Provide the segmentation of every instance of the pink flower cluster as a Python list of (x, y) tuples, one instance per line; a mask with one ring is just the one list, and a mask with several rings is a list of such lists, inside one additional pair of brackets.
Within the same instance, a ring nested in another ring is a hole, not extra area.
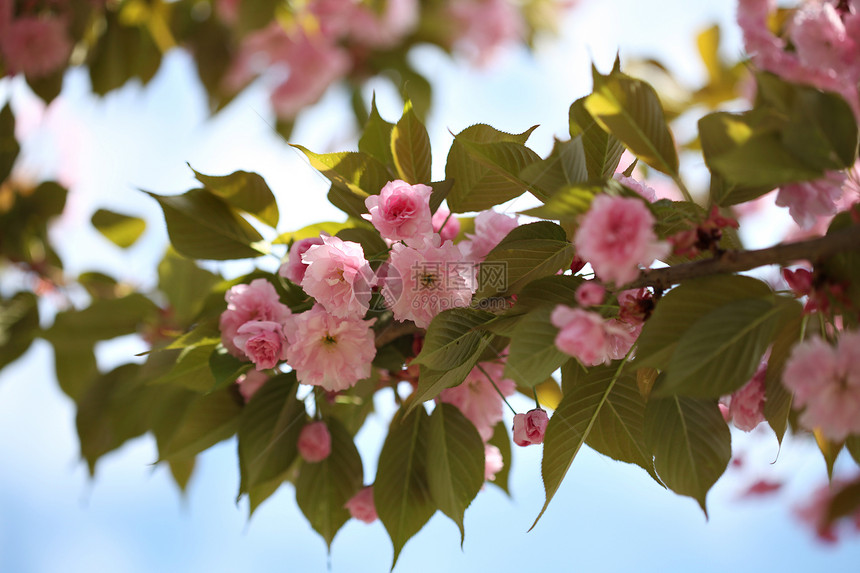
[(474, 220), (475, 233), (466, 233), (466, 239), (458, 244), (462, 251), (465, 258), (478, 263), (484, 260), (488, 253), (500, 243), (518, 224), (518, 217), (503, 214), (490, 210), (486, 210), (479, 213)]
[(26, 13), (26, 7), (22, 7), (25, 12), (16, 14), (13, 9), (17, 3), (9, 0), (0, 0), (0, 53), (8, 75), (23, 74), (32, 79), (41, 78), (61, 69), (68, 61), (72, 51), (73, 43), (68, 30), (68, 14), (52, 12)]
[(264, 279), (255, 279), (249, 284), (239, 284), (228, 290), (225, 296), (227, 308), (221, 315), (219, 324), (222, 343), (231, 354), (239, 358), (247, 358), (254, 362), (259, 370), (271, 368), (280, 360), (284, 359), (286, 336), (283, 331), (292, 314), (289, 308), (280, 301), (280, 297), (272, 284)]
[(327, 459), (331, 452), (331, 435), (324, 421), (315, 421), (304, 426), (300, 432), (297, 444), (298, 452), (305, 461), (311, 463), (317, 463)]
[[(787, 26), (788, 38), (784, 39), (775, 35), (768, 26), (768, 20), (777, 5), (773, 0), (740, 0), (738, 8), (738, 22), (743, 34), (745, 46), (754, 63), (760, 68), (780, 76), (789, 81), (811, 85), (820, 89), (839, 93), (851, 104), (856, 116), (860, 119), (860, 102), (857, 85), (860, 80), (860, 2), (856, 0), (806, 0), (794, 14)], [(794, 50), (787, 49), (789, 40)]]
[[(389, 0), (380, 14), (364, 4), (348, 0), (310, 0), (296, 13), (292, 25), (286, 26), (277, 21), (253, 33), (245, 40), (225, 80), (225, 86), (232, 91), (239, 91), (256, 76), (274, 71), (277, 82), (271, 96), (272, 103), (277, 115), (282, 118), (293, 118), (304, 107), (317, 101), (331, 84), (348, 74), (357, 60), (370, 48), (387, 48), (412, 31), (418, 22), (418, 0)], [(222, 0), (218, 6), (221, 17), (230, 23), (238, 17), (237, 6), (232, 2)]]
[[(619, 312), (618, 317), (606, 319), (596, 312), (559, 305), (553, 311), (550, 317), (551, 323), (559, 329), (555, 342), (557, 348), (567, 354), (574, 357), (586, 366), (595, 366), (623, 358), (630, 350), (641, 332), (642, 325), (647, 316), (643, 309), (650, 300), (650, 293), (644, 289), (623, 291), (618, 294)], [(577, 300), (585, 303), (592, 302), (589, 298), (595, 296), (588, 292), (584, 293), (576, 292)], [(584, 287), (591, 283), (584, 283), (580, 290)]]
[(373, 490), (373, 486), (366, 486), (353, 496), (345, 505), (346, 509), (350, 512), (351, 517), (368, 524), (374, 522), (378, 517), (375, 507)]
[(491, 61), (501, 49), (521, 39), (524, 34), (524, 23), (518, 9), (508, 0), (450, 0), (448, 6), (451, 24), (457, 38), (455, 42), (456, 47), (474, 62), (485, 65)]
[(423, 184), (411, 185), (399, 179), (388, 183), (383, 187), (379, 194), (368, 197), (364, 202), (370, 214), (363, 217), (371, 222), (383, 238), (393, 241), (402, 241), (412, 245), (419, 246), (433, 234), (434, 230), (429, 202), (432, 188)]
[(574, 242), (578, 255), (590, 263), (596, 274), (601, 280), (622, 285), (631, 281), (639, 274), (639, 265), (650, 266), (654, 260), (668, 255), (671, 249), (667, 243), (658, 241), (653, 229), (655, 221), (653, 216), (644, 202), (637, 199), (599, 195), (594, 200), (589, 210), (583, 218), (574, 238)]
[(495, 426), (503, 419), (503, 403), (502, 395), (509, 396), (515, 392), (516, 387), (515, 382), (504, 377), (504, 362), (484, 362), (472, 370), (460, 385), (443, 390), (438, 397), (438, 401), (455, 405), (466, 418), (474, 424), (485, 445), (485, 480), (492, 481), (503, 466), (503, 459), (498, 448), (487, 443), (492, 438)]
[(362, 318), (368, 310), (372, 287), (376, 282), (376, 278), (365, 257), (361, 245), (334, 237), (327, 236), (321, 238), (322, 244), (310, 245), (301, 257), (302, 261), (306, 266), (301, 283), (302, 288), (331, 314), (339, 318)]
[(860, 331), (842, 331), (836, 346), (832, 346), (820, 338), (812, 338), (794, 347), (783, 372), (783, 385), (794, 393), (794, 406), (804, 409), (798, 420), (806, 428), (819, 429), (824, 436), (835, 441), (844, 440), (847, 436), (860, 433)]

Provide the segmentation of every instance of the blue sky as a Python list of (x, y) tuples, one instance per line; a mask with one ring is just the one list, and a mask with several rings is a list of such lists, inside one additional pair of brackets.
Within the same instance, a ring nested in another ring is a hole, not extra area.
[[(393, 552), (382, 525), (351, 522), (338, 534), (330, 557), (297, 508), (291, 487), (286, 485), (248, 521), (245, 503), (234, 503), (238, 482), (234, 440), (225, 442), (202, 455), (187, 496), (179, 496), (164, 468), (149, 465), (157, 458), (151, 438), (137, 439), (101, 460), (94, 482), (78, 458), (72, 402), (57, 391), (51, 347), (39, 341), (23, 359), (0, 374), (0, 573), (35, 573), (299, 571), (378, 572), (389, 569)], [(466, 543), (460, 551), (456, 526), (439, 513), (403, 550), (397, 571), (506, 571), (524, 568), (549, 570), (661, 571), (846, 570), (860, 558), (858, 536), (836, 547), (821, 546), (794, 518), (790, 509), (826, 478), (824, 463), (810, 443), (788, 439), (779, 453), (771, 432), (763, 427), (749, 436), (734, 432), (734, 448), (746, 462), (730, 470), (708, 495), (710, 518), (707, 522), (694, 501), (664, 491), (641, 470), (586, 451), (581, 452), (547, 513), (531, 533), (526, 532), (543, 503), (539, 447), (515, 449), (511, 500), (489, 485), (466, 513)], [(78, 185), (54, 234), (70, 272), (101, 269), (146, 288), (155, 282), (151, 273), (167, 238), (157, 206), (137, 190), (180, 192), (194, 185), (186, 161), (202, 172), (217, 174), (242, 169), (261, 172), (280, 199), (283, 231), (340, 215), (325, 200), (326, 183), (271, 131), (265, 97), (252, 89), (212, 121), (204, 121), (202, 91), (187, 79), (191, 64), (182, 54), (172, 54), (149, 87), (128, 86), (100, 101), (90, 98), (84, 73), (68, 76), (65, 105), (48, 122), (74, 132)], [(535, 56), (512, 50), (490, 69), (476, 71), (457, 66), (433, 49), (417, 50), (415, 63), (433, 79), (438, 101), (428, 122), (434, 149), (434, 175), (441, 176), (452, 133), (479, 121), (516, 133), (540, 123), (530, 142), (541, 154), (551, 149), (553, 136), (566, 136), (568, 104), (590, 90), (590, 61), (607, 71), (616, 55), (658, 56), (691, 83), (703, 75), (695, 54), (694, 32), (717, 20), (726, 26), (727, 56), (740, 53), (738, 33), (732, 26), (733, 1), (689, 2), (674, 0), (643, 1), (586, 1), (564, 24), (560, 40), (541, 43)], [(298, 123), (294, 140), (316, 151), (342, 150), (351, 143), (337, 128), (349, 120), (344, 94), (334, 91)], [(141, 242), (126, 253), (106, 243), (86, 225), (97, 207), (144, 214), (151, 223)], [(370, 481), (386, 423), (385, 415), (373, 415), (358, 437)], [(99, 363), (106, 370), (144, 349), (138, 341), (126, 337), (100, 346)], [(789, 480), (781, 493), (769, 498), (738, 500), (739, 495), (751, 482), (764, 477)], [(45, 133), (28, 146), (29, 165), (50, 167), (60, 152)], [(401, 110), (389, 88), (375, 83), (383, 116), (395, 120)], [(391, 411), (390, 397), (379, 396), (379, 412)], [(11, 86), (17, 103), (26, 101), (19, 87)], [(11, 89), (0, 84), (0, 98)], [(224, 272), (245, 270), (236, 264)]]

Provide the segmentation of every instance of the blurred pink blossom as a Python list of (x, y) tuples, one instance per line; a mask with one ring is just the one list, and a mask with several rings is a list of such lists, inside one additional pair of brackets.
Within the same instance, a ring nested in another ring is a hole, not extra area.
[(219, 325), (222, 343), (231, 354), (239, 358), (245, 358), (244, 352), (238, 348), (234, 341), (240, 327), (250, 321), (269, 321), (277, 323), (283, 326), (291, 315), (290, 308), (280, 302), (279, 296), (273, 285), (265, 279), (254, 279), (250, 284), (239, 284), (232, 287), (225, 293), (227, 308), (220, 316)]
[(860, 331), (843, 331), (835, 348), (817, 336), (794, 347), (783, 372), (783, 385), (794, 393), (794, 407), (804, 408), (798, 421), (807, 429), (818, 429), (828, 438), (837, 441), (844, 440), (848, 435), (860, 433)]
[(597, 275), (601, 280), (614, 282), (619, 285), (632, 281), (639, 273), (639, 265), (650, 266), (654, 260), (666, 256), (671, 250), (667, 243), (658, 241), (653, 229), (654, 217), (644, 203), (637, 199), (599, 195), (594, 200), (589, 210), (584, 217), (574, 239), (574, 244), (579, 255), (589, 262)]
[(65, 19), (54, 16), (46, 17), (24, 16), (10, 21), (0, 35), (0, 48), (9, 74), (22, 73), (31, 78), (44, 77), (63, 67), (67, 62), (72, 50), (72, 42), (69, 36)]
[(616, 181), (634, 191), (648, 201), (652, 203), (657, 200), (657, 195), (655, 190), (644, 182), (635, 179), (631, 177), (626, 176), (622, 173), (617, 173), (613, 176)]
[(434, 232), (439, 233), (443, 241), (449, 240), (453, 241), (459, 234), (461, 227), (460, 221), (444, 206), (440, 206), (434, 214), (431, 220)]
[(812, 181), (793, 183), (780, 187), (776, 200), (776, 205), (789, 208), (789, 212), (795, 222), (803, 228), (811, 228), (817, 221), (818, 217), (832, 215), (836, 212), (837, 206), (836, 202), (842, 197), (843, 187), (847, 182), (847, 177), (844, 173), (836, 171), (829, 171), (820, 179)]
[(729, 403), (729, 416), (734, 426), (743, 431), (748, 432), (752, 430), (765, 420), (764, 412), (765, 392), (765, 379), (767, 363), (765, 361), (758, 369), (750, 381), (731, 395)]
[(353, 496), (345, 505), (346, 509), (350, 512), (351, 517), (368, 524), (374, 522), (378, 517), (375, 507), (373, 490), (373, 486), (366, 486)]
[(512, 395), (515, 391), (516, 384), (511, 380), (504, 377), (504, 363), (484, 362), (471, 371), (460, 385), (443, 390), (439, 396), (439, 401), (452, 404), (458, 408), (466, 418), (472, 422), (485, 442), (491, 438), (495, 427), (503, 418), (503, 401), (499, 393), (505, 396)]
[(494, 481), (497, 473), (504, 467), (503, 457), (498, 447), (490, 444), (485, 444), (485, 481)]
[(599, 283), (595, 281), (587, 281), (582, 283), (575, 293), (575, 299), (578, 305), (582, 307), (588, 307), (602, 304), (604, 300), (606, 292), (605, 288)]
[[(572, 308), (562, 305), (557, 305), (550, 316), (550, 322), (560, 330), (554, 342), (559, 350), (576, 358), (585, 366), (595, 366), (602, 363), (608, 363), (617, 352), (613, 345), (620, 346), (626, 343), (629, 326), (614, 319), (607, 322), (600, 314), (578, 308)], [(618, 337), (619, 341), (612, 338)]]
[(432, 217), (429, 204), (432, 188), (422, 184), (411, 185), (401, 180), (389, 181), (377, 195), (371, 195), (364, 200), (369, 213), (362, 216), (370, 221), (383, 238), (393, 241), (405, 241), (412, 246), (419, 246), (427, 236), (433, 233)]
[(419, 17), (419, 0), (387, 0), (381, 13), (377, 13), (371, 8), (363, 4), (357, 4), (350, 15), (350, 37), (359, 43), (375, 48), (384, 48), (393, 46), (416, 27)]
[(324, 421), (316, 421), (305, 425), (302, 429), (299, 435), (297, 444), (298, 452), (305, 461), (311, 463), (316, 463), (325, 460), (331, 454), (331, 435)]
[(309, 246), (301, 258), (307, 267), (301, 282), (302, 288), (331, 314), (339, 318), (362, 318), (368, 310), (372, 287), (376, 280), (360, 244), (331, 236), (321, 238), (322, 244)]
[(540, 408), (531, 410), (525, 414), (519, 413), (514, 416), (513, 425), (513, 440), (516, 445), (521, 446), (525, 446), (543, 443), (544, 438), (549, 419), (547, 412)]
[(250, 401), (254, 394), (269, 380), (269, 376), (262, 372), (255, 370), (251, 370), (238, 377), (236, 381), (240, 393), (244, 399), (246, 403)]
[(287, 362), (296, 371), (299, 383), (320, 386), (331, 392), (344, 390), (370, 375), (372, 361), (376, 354), (373, 332), (370, 327), (374, 322), (357, 319), (342, 319), (334, 317), (319, 304), (315, 304), (310, 310), (294, 315), (291, 327), (286, 332), (289, 345), (287, 349)]
[(502, 48), (517, 43), (524, 35), (524, 23), (518, 9), (508, 0), (450, 0), (448, 7), (451, 25), (455, 35), (454, 42), (455, 46), (474, 62), (480, 65), (488, 65)]
[(518, 217), (503, 214), (490, 210), (484, 210), (477, 215), (474, 222), (475, 233), (466, 233), (466, 240), (460, 242), (459, 245), (465, 257), (476, 262), (483, 261), (487, 254), (518, 225)]

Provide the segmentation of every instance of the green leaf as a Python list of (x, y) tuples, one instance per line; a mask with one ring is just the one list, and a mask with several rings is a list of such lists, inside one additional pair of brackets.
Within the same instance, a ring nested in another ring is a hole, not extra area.
[(531, 311), (520, 321), (512, 333), (509, 353), (505, 368), (505, 376), (515, 381), (518, 385), (531, 388), (543, 382), (556, 370), (571, 357), (560, 351), (554, 343), (559, 330), (550, 323), (550, 315), (553, 311), (553, 307), (543, 307)]
[(326, 420), (336, 418), (346, 429), (351, 435), (355, 435), (362, 427), (366, 418), (374, 408), (373, 398), (380, 383), (378, 371), (374, 369), (369, 377), (358, 382), (349, 389), (339, 392), (332, 402), (325, 400), (317, 400), (317, 407), (320, 414)]
[(10, 299), (0, 298), (0, 369), (15, 361), (26, 352), (35, 337), (39, 332), (39, 319), (38, 300), (36, 296), (28, 292), (18, 292)]
[(580, 135), (585, 156), (588, 179), (598, 180), (612, 178), (617, 168), (624, 150), (624, 146), (615, 136), (603, 130), (597, 123), (585, 107), (586, 96), (575, 101), (569, 109), (570, 136), (574, 138)]
[(145, 84), (154, 76), (160, 65), (161, 59), (161, 52), (154, 42), (151, 33), (144, 27), (135, 25), (126, 26), (119, 14), (120, 11), (105, 10), (104, 33), (98, 37), (98, 41), (87, 52), (87, 61), (92, 89), (97, 95), (103, 95), (126, 84), (130, 79), (137, 77)]
[(788, 151), (801, 158), (809, 165), (822, 170), (836, 170), (852, 166), (857, 158), (858, 128), (852, 109), (842, 96), (807, 86), (790, 83), (775, 75), (760, 72), (756, 76), (758, 92), (757, 107), (772, 107), (788, 118), (782, 132), (782, 141)]
[(510, 313), (524, 313), (539, 308), (548, 308), (552, 309), (559, 304), (565, 304), (571, 306), (575, 300), (575, 293), (585, 280), (581, 277), (569, 275), (552, 275), (537, 279), (527, 284), (519, 291), (515, 304)]
[(312, 526), (325, 540), (329, 549), (337, 532), (351, 516), (345, 505), (362, 487), (363, 481), (362, 461), (350, 434), (335, 420), (325, 420), (331, 436), (331, 451), (329, 456), (321, 462), (302, 464), (296, 484), (296, 500), (301, 510)]
[(575, 137), (569, 141), (563, 142), (556, 140), (552, 151), (547, 158), (530, 164), (521, 171), (520, 176), (533, 189), (538, 190), (540, 196), (549, 198), (562, 189), (577, 183), (586, 182), (589, 178), (586, 166), (586, 159), (583, 147), (582, 137)]
[(522, 287), (535, 279), (554, 274), (559, 270), (568, 268), (573, 258), (573, 246), (566, 236), (564, 229), (553, 223), (542, 221), (516, 227), (488, 254), (481, 266), (479, 274), (479, 287), (476, 298), (516, 292)]
[(813, 434), (826, 465), (828, 480), (832, 481), (833, 477), (833, 471), (836, 460), (842, 450), (844, 445), (844, 441), (835, 441), (828, 438), (818, 429), (814, 429)]
[(424, 408), (417, 408), (405, 416), (402, 410), (396, 414), (391, 424), (380, 454), (374, 486), (374, 501), (378, 515), (390, 537), (394, 549), (392, 570), (405, 543), (423, 527), (436, 510), (429, 487), (427, 473), (428, 428), (430, 423)]
[(247, 361), (241, 360), (230, 354), (222, 345), (212, 350), (209, 356), (209, 366), (211, 374), (214, 380), (214, 384), (210, 390), (216, 390), (233, 384), (239, 376), (250, 370), (254, 365)]
[(662, 399), (651, 399), (648, 403), (645, 414), (645, 440), (649, 448), (654, 454), (654, 468), (665, 485), (675, 492), (696, 499), (707, 517), (706, 496), (711, 487), (724, 472), (731, 457), (731, 436), (727, 425), (721, 414), (716, 401), (674, 396)]
[(418, 364), (434, 370), (447, 370), (452, 369), (466, 362), (482, 344), (482, 339), (491, 335), (479, 329), (495, 316), (491, 313), (471, 308), (455, 308), (441, 312), (432, 320), (427, 330), (422, 349), (418, 356), (413, 360), (413, 364)]
[(388, 254), (389, 247), (381, 237), (378, 231), (372, 228), (358, 227), (341, 229), (336, 235), (340, 239), (357, 243), (361, 246), (366, 258), (372, 260), (378, 257), (384, 257)]
[(251, 215), (260, 221), (272, 227), (276, 227), (279, 220), (279, 213), (275, 197), (263, 178), (259, 174), (242, 171), (237, 171), (231, 174), (223, 176), (217, 176), (205, 175), (191, 168), (195, 174), (195, 178), (203, 184), (208, 191), (222, 199), (229, 205)]
[(549, 198), (544, 205), (526, 210), (521, 213), (528, 216), (561, 221), (576, 221), (579, 217), (587, 212), (593, 199), (604, 190), (604, 186), (599, 184), (590, 184), (586, 183), (562, 188)]
[(487, 443), (498, 448), (502, 456), (503, 464), (502, 468), (496, 474), (491, 483), (499, 487), (506, 493), (510, 495), (508, 482), (511, 468), (512, 457), (511, 452), (511, 439), (508, 433), (504, 422), (499, 422), (495, 427), (493, 435)]
[(654, 395), (661, 396), (676, 394), (702, 398), (718, 398), (737, 390), (751, 379), (773, 338), (784, 307), (776, 300), (763, 298), (737, 301), (720, 306), (694, 323), (684, 334), (670, 360), (665, 377), (654, 387)]
[(148, 430), (148, 422), (150, 411), (158, 397), (152, 389), (141, 385), (137, 379), (137, 373), (140, 367), (135, 364), (127, 364), (97, 378), (79, 401), (76, 417), (76, 427), (80, 441), (81, 457), (87, 461), (90, 473), (94, 475), (96, 463), (101, 456), (119, 447), (128, 440), (142, 434)]
[(846, 449), (854, 460), (856, 464), (860, 465), (860, 435), (852, 435), (847, 438), (845, 445)]
[(2, 182), (9, 176), (20, 149), (20, 147), (15, 136), (14, 128), (15, 124), (15, 119), (8, 102), (0, 112), (0, 182)]
[(478, 346), (462, 363), (455, 367), (441, 370), (432, 370), (423, 365), (419, 365), (419, 375), (418, 386), (415, 391), (410, 397), (407, 406), (407, 414), (424, 402), (436, 398), (444, 389), (456, 386), (462, 383), (478, 362), (491, 340), (489, 337), (482, 337)]
[(189, 482), (195, 468), (196, 462), (196, 458), (186, 458), (188, 459), (176, 460), (168, 463), (171, 474), (176, 484), (182, 493), (185, 493)]
[(173, 314), (173, 318), (177, 324), (184, 327), (190, 325), (203, 308), (206, 299), (204, 295), (209, 292), (220, 280), (219, 276), (198, 266), (194, 261), (178, 255), (174, 250), (168, 249), (158, 267), (158, 288), (166, 297)]
[(238, 16), (237, 29), (243, 36), (257, 29), (262, 28), (275, 20), (276, 10), (280, 4), (280, 0), (244, 0), (238, 4)]
[(855, 515), (860, 507), (860, 479), (856, 479), (840, 487), (833, 495), (827, 508), (826, 519), (827, 523), (832, 523), (841, 518), (849, 517)]
[(545, 511), (561, 483), (574, 459), (596, 424), (601, 410), (606, 404), (617, 378), (616, 367), (598, 367), (591, 369), (581, 382), (565, 395), (549, 422), (544, 439), (544, 448), (541, 469), (546, 495), (546, 500), (532, 527), (535, 526)]
[(312, 224), (295, 231), (283, 233), (273, 240), (271, 244), (290, 244), (299, 240), (310, 238), (317, 238), (323, 233), (334, 235), (343, 230), (353, 227), (353, 222), (348, 221), (344, 222), (324, 222)]
[(668, 175), (678, 175), (678, 158), (673, 139), (666, 122), (662, 106), (654, 89), (644, 81), (632, 78), (620, 73), (614, 72), (607, 76), (594, 73), (594, 92), (585, 99), (584, 106), (587, 111), (602, 128), (622, 142), (631, 152), (648, 165)]
[(53, 346), (54, 354), (55, 371), (58, 383), (62, 391), (72, 399), (78, 401), (99, 374), (94, 351), (95, 342), (88, 340), (78, 340), (67, 338), (50, 339)]
[(45, 332), (45, 337), (52, 341), (64, 339), (75, 340), (98, 341), (138, 332), (147, 321), (155, 319), (160, 312), (159, 308), (148, 298), (137, 292), (121, 298), (96, 300), (88, 307), (79, 311), (75, 310), (63, 311), (57, 314), (53, 325)]
[(401, 179), (411, 184), (429, 184), (431, 179), (431, 152), (429, 136), (426, 129), (414, 112), (411, 101), (407, 100), (404, 107), (403, 115), (391, 132), (391, 150), (397, 171)]
[(239, 416), (242, 410), (239, 397), (229, 388), (198, 397), (191, 402), (181, 419), (176, 430), (160, 453), (160, 459), (170, 461), (191, 457), (233, 435), (237, 430), (239, 423)]
[(384, 120), (379, 113), (375, 101), (375, 92), (371, 104), (371, 109), (358, 144), (359, 151), (364, 153), (376, 159), (384, 165), (394, 165), (395, 162), (391, 147), (393, 124)]
[[(512, 143), (522, 147), (536, 126), (521, 134), (510, 134), (499, 131), (487, 125), (479, 124), (468, 127), (457, 134), (448, 154), (446, 168), (446, 179), (454, 180), (454, 186), (448, 196), (448, 204), (452, 212), (457, 213), (483, 210), (518, 196), (525, 190), (522, 182), (512, 181), (498, 170), (476, 160), (474, 154), (480, 155), (482, 151), (491, 155), (490, 151), (475, 146), (486, 144)], [(520, 159), (525, 159), (526, 152), (519, 149)], [(472, 145), (472, 151), (467, 147), (467, 143)], [(540, 158), (535, 154), (532, 161)], [(511, 162), (516, 158), (512, 155)], [(514, 153), (513, 149), (507, 151)]]
[(150, 385), (159, 385), (168, 384), (203, 393), (212, 390), (217, 383), (210, 366), (210, 360), (217, 347), (218, 342), (206, 342), (200, 344), (196, 344), (183, 348), (172, 367), (164, 374), (149, 381)]
[(619, 461), (636, 464), (641, 467), (662, 485), (654, 470), (652, 453), (645, 441), (644, 426), (646, 403), (638, 389), (635, 373), (626, 371), (618, 380), (607, 397), (605, 406), (600, 409), (594, 427), (587, 437), (586, 444), (598, 452)]
[(190, 258), (220, 260), (252, 258), (266, 253), (254, 244), (264, 239), (257, 231), (223, 200), (203, 189), (193, 189), (181, 195), (173, 196), (162, 196), (145, 192), (158, 201), (163, 210), (170, 240), (177, 252)]
[[(317, 154), (297, 144), (290, 145), (303, 152), (312, 166), (319, 171), (332, 182), (333, 186), (361, 200), (362, 205), (366, 197), (373, 194), (378, 194), (384, 185), (392, 179), (386, 167), (374, 157), (362, 152), (342, 152), (323, 154)], [(367, 212), (365, 207), (357, 212), (348, 212), (349, 216), (360, 217), (361, 213)]]
[(464, 540), (463, 517), (466, 509), (477, 494), (484, 482), (485, 464), (484, 444), (475, 426), (452, 404), (438, 403), (429, 419), (429, 434), (427, 448), (427, 481), (435, 505), (458, 525), (461, 535), (461, 548)]
[(801, 337), (803, 320), (800, 305), (792, 305), (792, 310), (785, 314), (788, 318), (778, 331), (773, 343), (767, 363), (765, 378), (765, 393), (764, 414), (766, 419), (773, 430), (780, 445), (788, 427), (793, 395), (782, 384), (782, 375), (784, 367), (794, 345), (801, 341)]
[(113, 243), (122, 248), (127, 248), (133, 245), (145, 230), (146, 224), (144, 220), (140, 218), (126, 215), (103, 209), (100, 209), (92, 215), (91, 221), (94, 227), (104, 236)]
[(298, 454), (297, 445), (298, 437), (307, 417), (303, 402), (296, 398), (297, 383), (295, 372), (272, 377), (256, 392), (241, 413), (238, 430), (238, 453), (241, 478), (240, 495), (276, 478), (288, 470)]
[(667, 368), (679, 343), (696, 321), (723, 305), (738, 301), (766, 297), (771, 295), (771, 289), (764, 282), (750, 277), (735, 275), (719, 275), (711, 277), (688, 280), (665, 295), (658, 303), (652, 315), (645, 324), (637, 343), (636, 360), (636, 367), (648, 366), (663, 370)]

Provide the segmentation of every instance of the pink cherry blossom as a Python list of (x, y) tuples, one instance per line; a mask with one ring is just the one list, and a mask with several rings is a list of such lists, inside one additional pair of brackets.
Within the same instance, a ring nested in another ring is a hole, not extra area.
[(654, 203), (657, 199), (657, 195), (655, 190), (648, 185), (631, 177), (626, 176), (622, 173), (616, 173), (613, 177), (614, 179), (623, 185), (634, 191), (649, 202)]
[(481, 65), (487, 65), (502, 48), (516, 42), (523, 36), (524, 26), (520, 13), (509, 0), (451, 0), (448, 9), (451, 19), (452, 28), (456, 34), (455, 45), (473, 61)]
[(860, 46), (856, 43), (860, 38), (853, 38), (847, 34), (845, 25), (835, 7), (828, 2), (806, 2), (794, 15), (789, 30), (791, 39), (800, 60), (805, 66), (822, 68), (856, 75), (860, 70), (857, 65), (860, 54)]
[(502, 455), (498, 447), (490, 444), (485, 444), (485, 481), (494, 481), (497, 473), (504, 467), (504, 463)]
[(284, 262), (279, 269), (278, 274), (296, 284), (301, 284), (304, 277), (307, 265), (302, 259), (302, 255), (313, 245), (323, 245), (323, 240), (319, 237), (311, 237), (294, 242), (289, 251), (287, 261)]
[(549, 419), (547, 412), (540, 408), (531, 410), (525, 414), (519, 413), (514, 416), (513, 425), (513, 440), (516, 445), (521, 446), (525, 446), (543, 443), (544, 438)]
[(795, 222), (803, 228), (809, 228), (815, 224), (819, 216), (833, 215), (837, 208), (836, 202), (840, 199), (843, 193), (843, 188), (847, 181), (847, 177), (844, 173), (835, 171), (828, 171), (823, 178), (812, 181), (788, 184), (780, 187), (776, 200), (776, 205), (789, 208), (789, 212)]
[(238, 386), (239, 391), (246, 403), (250, 401), (254, 394), (269, 380), (269, 376), (262, 372), (255, 370), (250, 370), (237, 378), (236, 383)]
[(58, 17), (23, 16), (9, 22), (0, 37), (0, 50), (1, 51), (9, 74), (22, 73), (31, 78), (44, 77), (59, 69), (68, 61), (73, 45), (69, 36), (65, 20)]
[(420, 243), (433, 232), (429, 202), (432, 188), (424, 184), (411, 185), (401, 180), (395, 180), (386, 184), (378, 195), (372, 195), (366, 198), (365, 203), (370, 215), (364, 215), (380, 233), (383, 238), (395, 241), (405, 241), (409, 244)]
[(512, 395), (515, 391), (516, 386), (513, 381), (504, 377), (504, 364), (492, 362), (479, 363), (481, 368), (474, 368), (460, 385), (443, 390), (438, 397), (439, 401), (452, 404), (458, 408), (464, 416), (472, 422), (485, 442), (491, 438), (495, 427), (503, 418), (503, 402), (499, 392), (506, 396)]
[(374, 522), (378, 517), (375, 507), (373, 486), (366, 486), (353, 496), (345, 505), (346, 509), (350, 512), (351, 517), (368, 524)]
[(785, 366), (783, 374), (783, 384), (794, 393), (794, 407), (804, 408), (799, 418), (800, 424), (809, 429), (820, 429), (823, 435), (835, 441), (844, 440), (848, 435), (860, 433), (860, 331), (843, 331), (836, 347), (816, 337), (795, 346)]
[(835, 495), (846, 487), (851, 487), (851, 483), (844, 479), (834, 478), (831, 483), (825, 483), (814, 490), (804, 503), (795, 508), (795, 515), (813, 529), (818, 540), (828, 544), (834, 544), (840, 541), (842, 534), (850, 532), (857, 533), (860, 529), (860, 509), (855, 509), (853, 513), (831, 522), (828, 518), (829, 511)]
[(311, 463), (316, 463), (324, 460), (331, 454), (331, 435), (324, 421), (315, 421), (304, 426), (300, 432), (297, 444), (298, 452), (305, 461)]
[(654, 217), (644, 203), (637, 199), (599, 195), (594, 200), (575, 235), (574, 244), (580, 256), (590, 262), (597, 276), (602, 280), (622, 284), (632, 281), (639, 273), (638, 265), (650, 266), (654, 260), (666, 256), (671, 250), (667, 243), (658, 241), (653, 229)]
[(484, 210), (477, 215), (474, 222), (475, 232), (466, 234), (466, 239), (459, 244), (466, 258), (476, 262), (483, 261), (487, 254), (518, 225), (518, 217), (503, 214), (490, 210)]
[(368, 310), (372, 287), (376, 280), (368, 262), (364, 257), (363, 248), (357, 243), (343, 240), (337, 237), (322, 237), (323, 244), (311, 245), (302, 256), (302, 260), (307, 266), (301, 284), (302, 288), (331, 314), (339, 318), (362, 318)]
[(244, 352), (237, 347), (234, 341), (240, 327), (250, 321), (269, 321), (277, 323), (283, 326), (291, 315), (290, 308), (280, 302), (279, 296), (273, 285), (265, 279), (254, 279), (250, 284), (239, 284), (232, 287), (226, 292), (227, 309), (222, 313), (219, 322), (222, 343), (231, 354), (239, 358), (245, 358)]
[(287, 330), (287, 362), (296, 371), (299, 383), (319, 386), (331, 392), (344, 390), (370, 375), (372, 361), (376, 354), (373, 332), (370, 327), (373, 322), (356, 319), (339, 319), (330, 314), (318, 303), (310, 310), (294, 315), (291, 328)]
[(604, 362), (606, 354), (606, 341), (603, 326), (603, 317), (596, 313), (579, 309), (574, 309), (560, 304), (553, 311), (550, 319), (552, 324), (560, 329), (555, 341), (556, 346), (563, 352), (575, 357), (586, 366), (593, 366)]
[(270, 321), (249, 321), (240, 326), (233, 340), (234, 344), (255, 364), (257, 370), (273, 369), (279, 362), (286, 359), (286, 338), (283, 325), (279, 323)]
[(419, 5), (418, 0), (386, 0), (381, 14), (377, 14), (373, 9), (361, 3), (356, 5), (350, 16), (350, 37), (359, 43), (376, 48), (383, 48), (392, 46), (414, 29), (418, 22), (419, 12)]
[(596, 281), (586, 281), (578, 288), (575, 294), (575, 299), (578, 304), (583, 307), (595, 306), (603, 303), (606, 292), (604, 287)]
[(766, 363), (763, 363), (756, 372), (750, 381), (732, 394), (729, 403), (729, 415), (733, 424), (739, 429), (748, 432), (752, 430), (765, 420), (764, 412)]
[(438, 235), (433, 235), (431, 240), (425, 243), (418, 249), (399, 243), (393, 245), (389, 261), (382, 284), (381, 293), (397, 321), (411, 320), (420, 328), (427, 328), (434, 317), (444, 310), (469, 306), (476, 282), (474, 265), (464, 260), (459, 249), (450, 240), (443, 243)]
[(453, 241), (459, 234), (461, 227), (460, 221), (444, 206), (440, 206), (434, 214), (431, 220), (434, 232), (439, 233), (443, 241), (449, 240)]

